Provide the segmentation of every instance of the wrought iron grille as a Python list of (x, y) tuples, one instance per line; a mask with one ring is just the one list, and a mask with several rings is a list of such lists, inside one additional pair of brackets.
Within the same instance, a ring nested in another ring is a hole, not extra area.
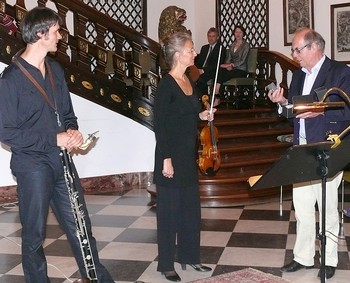
[(269, 48), (268, 35), (268, 5), (269, 0), (248, 0), (244, 1), (240, 0), (217, 0), (216, 5), (216, 9), (218, 12), (217, 25), (220, 31), (221, 37), (221, 41), (224, 47), (228, 48), (231, 44), (233, 40), (233, 30), (234, 26), (239, 25), (244, 26), (246, 33), (246, 38), (252, 47), (268, 49)]
[(84, 0), (84, 3), (94, 8), (98, 11), (105, 14), (127, 26), (139, 32), (143, 33), (144, 29), (143, 24), (143, 11), (147, 8), (143, 5), (147, 2), (143, 0)]

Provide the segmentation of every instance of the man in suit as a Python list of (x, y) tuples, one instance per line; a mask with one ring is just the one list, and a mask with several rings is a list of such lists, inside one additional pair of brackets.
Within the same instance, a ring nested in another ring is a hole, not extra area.
[[(300, 64), (301, 68), (294, 72), (289, 91), (288, 99), (283, 96), (283, 88), (268, 92), (270, 100), (277, 103), (282, 107), (292, 103), (292, 97), (299, 95), (311, 95), (314, 101), (318, 101), (315, 90), (321, 87), (327, 89), (334, 87), (342, 89), (345, 93), (350, 94), (350, 68), (346, 65), (330, 59), (324, 55), (325, 42), (320, 34), (309, 28), (302, 28), (296, 32), (292, 41), (291, 51), (294, 60)], [(312, 268), (314, 264), (316, 231), (315, 226), (315, 204), (317, 203), (321, 216), (322, 210), (322, 184), (320, 180), (308, 182), (293, 184), (293, 202), (297, 224), (297, 231), (296, 240), (293, 251), (294, 257), (292, 261), (281, 268), (281, 272), (294, 272), (304, 268)], [(294, 119), (294, 145), (307, 144), (325, 141), (329, 132), (333, 134), (339, 134), (350, 125), (350, 111), (348, 103), (342, 109), (331, 109), (320, 112), (305, 112), (297, 115)], [(342, 179), (342, 171), (327, 180), (326, 200), (326, 228), (325, 234), (327, 238), (325, 257), (325, 275), (327, 279), (333, 277), (338, 263), (337, 242), (337, 237), (339, 230), (338, 197), (338, 188)], [(328, 97), (330, 101), (344, 101), (342, 96), (335, 90)], [(349, 138), (349, 134), (343, 138)]]
[[(207, 33), (208, 44), (201, 47), (200, 53), (196, 56), (195, 61), (195, 65), (198, 69), (200, 74), (198, 79), (196, 82), (197, 87), (201, 94), (208, 94), (208, 89), (207, 82), (210, 80), (214, 80), (216, 72), (216, 68), (221, 44), (218, 42), (219, 38), (219, 32), (215, 27), (211, 27)], [(220, 60), (220, 64), (224, 62), (226, 51), (224, 47), (222, 49)]]

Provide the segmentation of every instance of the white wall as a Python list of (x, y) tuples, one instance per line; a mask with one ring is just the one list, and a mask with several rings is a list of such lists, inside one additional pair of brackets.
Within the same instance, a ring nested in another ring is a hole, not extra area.
[(78, 118), (79, 126), (85, 137), (89, 134), (99, 130), (98, 134), (99, 138), (94, 146), (85, 154), (79, 154), (74, 156), (75, 163), (79, 171), (81, 177), (99, 176), (123, 173), (140, 172), (149, 172), (153, 171), (153, 164), (155, 143), (155, 139), (153, 131), (130, 119), (88, 101), (76, 95), (72, 95), (72, 99), (76, 115)]
[[(79, 119), (80, 130), (86, 135), (99, 129), (100, 138), (94, 147), (86, 154), (73, 156), (81, 177), (88, 177), (131, 172), (148, 172), (153, 170), (153, 157), (155, 141), (153, 132), (133, 121), (111, 111), (89, 102), (77, 96), (73, 95), (72, 97), (76, 113)], [(187, 19), (184, 26), (192, 31), (196, 51), (206, 42), (206, 33), (211, 26), (215, 26), (215, 0), (148, 0), (148, 33), (151, 38), (158, 41), (158, 25), (159, 17), (163, 9), (173, 4), (186, 10), (187, 14)], [(270, 12), (270, 49), (278, 51), (290, 57), (290, 46), (284, 46), (283, 33), (283, 0), (270, 0), (269, 8)], [(330, 5), (344, 3), (349, 1), (323, 0), (314, 0), (315, 29), (322, 34), (326, 41), (326, 54), (330, 57)], [(13, 185), (14, 181), (8, 168), (10, 155), (9, 150), (2, 147), (0, 151), (0, 186)], [(36, 0), (25, 1), (28, 10), (36, 5)], [(13, 5), (15, 0), (6, 1)], [(4, 66), (0, 64), (0, 71)], [(48, 7), (53, 7), (50, 2)]]

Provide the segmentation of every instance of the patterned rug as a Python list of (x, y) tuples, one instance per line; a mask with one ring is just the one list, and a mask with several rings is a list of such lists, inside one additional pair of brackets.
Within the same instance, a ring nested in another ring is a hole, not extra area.
[(229, 273), (223, 274), (209, 278), (197, 280), (191, 283), (226, 283), (230, 282), (239, 283), (286, 283), (291, 282), (276, 276), (256, 270), (252, 268), (248, 268)]

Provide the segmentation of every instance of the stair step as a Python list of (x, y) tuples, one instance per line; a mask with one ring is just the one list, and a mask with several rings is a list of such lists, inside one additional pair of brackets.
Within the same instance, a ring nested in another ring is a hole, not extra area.
[(264, 150), (281, 149), (285, 149), (291, 146), (293, 144), (289, 143), (276, 141), (270, 141), (272, 142), (266, 141), (264, 141), (259, 143), (253, 142), (248, 143), (246, 142), (241, 144), (237, 143), (237, 145), (233, 145), (221, 146), (218, 143), (218, 148), (221, 155), (221, 157), (226, 153), (244, 152), (260, 150), (260, 151)]
[(216, 111), (215, 116), (220, 115), (237, 115), (235, 116), (242, 115), (246, 115), (251, 116), (256, 114), (263, 115), (261, 114), (272, 113), (276, 113), (276, 110), (272, 108), (266, 107), (260, 107), (248, 109), (236, 109), (224, 107), (221, 107)]
[(248, 160), (244, 160), (240, 159), (236, 161), (228, 162), (221, 163), (221, 168), (225, 168), (240, 167), (257, 165), (264, 164), (269, 164), (275, 162), (278, 158), (279, 156), (278, 154), (278, 157), (268, 157), (256, 159), (253, 160), (249, 158), (246, 159)]
[[(232, 109), (220, 108), (215, 115), (214, 125), (218, 130), (218, 140), (217, 144), (221, 159), (220, 167), (214, 176), (204, 175), (199, 172), (199, 186), (202, 205), (213, 206), (219, 206), (232, 205), (243, 200), (263, 199), (277, 195), (280, 191), (275, 188), (268, 188), (267, 190), (255, 191), (250, 190), (247, 181), (251, 176), (262, 175), (274, 164), (292, 143), (280, 142), (277, 140), (277, 136), (290, 134), (294, 131), (287, 120), (280, 117), (276, 114), (275, 109), (266, 108), (244, 109)], [(205, 121), (199, 125), (202, 129), (205, 125)], [(201, 147), (199, 147), (199, 156), (201, 153)]]
[(243, 179), (247, 180), (249, 177), (253, 176), (260, 175), (266, 171), (276, 160), (276, 159), (271, 163), (261, 163), (259, 164), (253, 163), (250, 165), (231, 167), (226, 167), (226, 168), (221, 166), (214, 176), (210, 176), (212, 175), (204, 175), (200, 172), (200, 183), (203, 179), (205, 182), (210, 181), (214, 182), (219, 179), (235, 179), (239, 180)]
[[(235, 119), (224, 117), (225, 118), (215, 119), (213, 123), (217, 128), (229, 126), (244, 125), (256, 124), (277, 123), (281, 122), (281, 119), (278, 117), (257, 117), (239, 118), (235, 118)], [(201, 125), (205, 126), (206, 122), (203, 122), (202, 121)]]
[(290, 134), (292, 130), (288, 128), (284, 129), (268, 129), (258, 128), (254, 131), (243, 130), (241, 131), (234, 131), (236, 132), (231, 131), (225, 132), (223, 131), (219, 133), (219, 140), (222, 139), (231, 139), (238, 138), (255, 137), (276, 136), (277, 140), (277, 136), (281, 135)]

